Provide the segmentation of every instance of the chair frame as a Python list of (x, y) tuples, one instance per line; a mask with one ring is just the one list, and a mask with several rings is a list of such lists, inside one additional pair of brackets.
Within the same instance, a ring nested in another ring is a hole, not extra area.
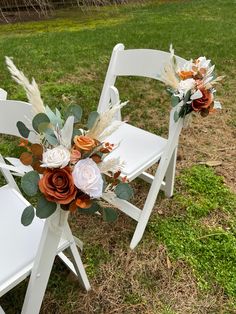
[[(104, 193), (103, 198), (136, 221), (137, 225), (130, 244), (130, 248), (134, 249), (141, 240), (157, 198), (159, 191), (163, 190), (166, 196), (170, 198), (173, 194), (177, 153), (179, 136), (183, 126), (183, 120), (182, 118), (175, 122), (173, 117), (174, 111), (179, 109), (182, 104), (181, 101), (177, 107), (171, 110), (169, 124), (169, 134), (166, 146), (162, 154), (157, 156), (148, 162), (145, 167), (142, 167), (128, 177), (129, 181), (139, 177), (150, 184), (150, 188), (143, 208), (141, 209), (129, 202), (118, 198), (111, 193)], [(106, 76), (101, 95), (98, 107), (98, 112), (101, 113), (108, 109), (109, 103), (113, 105), (119, 102), (119, 93), (115, 85), (116, 78), (119, 76), (139, 76), (151, 78), (161, 81), (161, 75), (165, 64), (169, 61), (170, 53), (156, 50), (144, 49), (125, 50), (123, 44), (117, 44), (114, 48), (111, 57)], [(146, 172), (147, 168), (158, 162), (159, 164), (154, 176)], [(182, 64), (187, 61), (176, 56), (178, 62)], [(116, 118), (120, 119), (122, 113), (119, 112)], [(158, 69), (155, 69), (155, 64), (157, 65)]]
[[(57, 205), (57, 210), (53, 215), (46, 219), (36, 256), (34, 261), (16, 273), (15, 275), (0, 286), (0, 297), (6, 293), (29, 275), (31, 275), (26, 293), (21, 314), (35, 314), (39, 313), (51, 271), (55, 257), (58, 255), (66, 265), (78, 278), (83, 288), (88, 291), (91, 289), (87, 276), (76, 245), (82, 242), (73, 236), (68, 223), (68, 212), (61, 209), (59, 205)], [(29, 204), (22, 195), (13, 177), (11, 172), (6, 165), (1, 155), (0, 156), (0, 169), (7, 182), (7, 186), (11, 187), (18, 197), (20, 199), (28, 206)], [(0, 103), (19, 106), (23, 103), (31, 112), (31, 105), (23, 102), (13, 101), (6, 100), (7, 94), (4, 90), (0, 89)], [(71, 260), (62, 252), (66, 249), (69, 249)], [(13, 135), (20, 136), (14, 129), (11, 133)], [(0, 313), (4, 310), (0, 306)], [(10, 169), (14, 170), (14, 166), (13, 165)], [(17, 168), (13, 172), (17, 173)]]

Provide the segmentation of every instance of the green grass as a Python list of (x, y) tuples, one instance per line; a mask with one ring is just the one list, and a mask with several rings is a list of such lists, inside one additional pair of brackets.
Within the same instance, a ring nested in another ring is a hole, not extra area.
[[(209, 288), (216, 283), (223, 288), (227, 294), (236, 297), (236, 239), (235, 226), (236, 218), (235, 214), (236, 202), (236, 197), (223, 183), (222, 178), (216, 175), (212, 169), (201, 166), (196, 166), (183, 172), (178, 179), (177, 186), (181, 186), (180, 192), (175, 194), (173, 202), (176, 206), (180, 208), (183, 214), (177, 215), (163, 219), (157, 218), (150, 224), (150, 229), (158, 241), (164, 243), (167, 247), (170, 254), (174, 259), (180, 259), (189, 263), (192, 267), (198, 279), (201, 288)], [(222, 223), (215, 227), (204, 224), (203, 218), (207, 219), (216, 211), (227, 216), (228, 219), (222, 219)]]

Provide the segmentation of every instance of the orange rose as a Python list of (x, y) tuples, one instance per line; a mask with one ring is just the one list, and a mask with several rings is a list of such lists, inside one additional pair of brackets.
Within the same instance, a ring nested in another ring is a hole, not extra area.
[(64, 168), (46, 169), (44, 172), (43, 176), (39, 181), (39, 188), (40, 190), (48, 201), (55, 202), (61, 204), (68, 204), (76, 198), (77, 189), (74, 184), (72, 174), (71, 176), (71, 171), (69, 167)]
[(193, 110), (197, 112), (200, 112), (202, 116), (207, 116), (210, 111), (211, 111), (212, 107), (213, 99), (213, 95), (211, 92), (211, 91), (205, 89), (201, 89), (202, 95), (202, 97), (198, 99), (193, 100), (192, 105)]
[(90, 136), (85, 136), (79, 135), (81, 136), (76, 136), (74, 137), (74, 141), (76, 148), (86, 151), (89, 151), (96, 146), (96, 144), (95, 140), (89, 137)]
[(179, 73), (179, 77), (183, 80), (190, 78), (194, 77), (193, 76), (193, 72), (191, 71), (180, 71)]

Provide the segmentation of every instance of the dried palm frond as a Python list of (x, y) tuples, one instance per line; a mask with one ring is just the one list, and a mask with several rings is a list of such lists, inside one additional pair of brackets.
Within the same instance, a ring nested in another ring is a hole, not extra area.
[[(109, 127), (111, 126), (113, 119), (116, 113), (128, 103), (128, 101), (125, 101), (127, 102), (117, 104), (109, 107), (109, 109), (100, 115), (99, 120), (98, 118), (91, 130), (90, 129), (86, 135), (92, 138), (94, 138), (98, 140), (101, 140), (101, 138), (104, 138), (105, 130)], [(113, 133), (120, 125), (121, 124), (116, 124), (114, 128), (111, 128)], [(111, 133), (112, 132), (109, 132), (109, 136)]]
[(28, 79), (24, 74), (23, 72), (18, 69), (10, 58), (6, 56), (6, 58), (5, 56), (7, 66), (10, 72), (12, 77), (17, 83), (23, 87), (27, 95), (28, 101), (32, 104), (32, 108), (35, 114), (43, 112), (45, 112), (45, 109), (41, 96), (38, 86), (35, 80), (33, 78), (31, 84)]
[(174, 89), (177, 89), (178, 87), (179, 81), (176, 76), (176, 74), (172, 65), (173, 64), (167, 64), (164, 69), (164, 73), (162, 74), (161, 79), (166, 85)]

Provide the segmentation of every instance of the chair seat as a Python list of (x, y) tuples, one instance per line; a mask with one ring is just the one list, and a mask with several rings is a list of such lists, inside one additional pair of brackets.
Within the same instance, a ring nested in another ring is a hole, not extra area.
[(167, 140), (161, 137), (141, 129), (133, 126), (127, 123), (124, 123), (114, 132), (105, 140), (113, 144), (119, 144), (119, 146), (107, 156), (105, 160), (112, 158), (120, 157), (121, 161), (124, 161), (124, 166), (122, 170), (122, 176), (126, 176), (129, 180), (133, 179), (141, 173), (148, 167), (155, 163), (160, 157), (163, 151), (166, 144), (167, 144)]
[[(0, 207), (0, 248), (1, 252), (0, 265), (0, 297), (16, 285), (16, 284), (27, 276), (32, 268), (34, 258), (35, 258), (44, 226), (44, 220), (38, 219), (36, 216), (32, 223), (32, 224), (26, 227), (21, 224), (21, 216), (24, 208), (30, 205), (22, 195), (12, 188), (6, 185), (0, 188), (0, 198), (1, 202)], [(60, 246), (65, 245), (60, 242)]]
[[(0, 248), (1, 252), (0, 265), (1, 272), (0, 273), (0, 287), (7, 281), (16, 276), (19, 271), (31, 264), (36, 254), (44, 224), (44, 221), (35, 218), (31, 225), (26, 227), (21, 224), (21, 214), (25, 207), (30, 205), (18, 192), (7, 186), (0, 188), (0, 198), (1, 202), (0, 209)], [(2, 292), (0, 288), (0, 297)]]

